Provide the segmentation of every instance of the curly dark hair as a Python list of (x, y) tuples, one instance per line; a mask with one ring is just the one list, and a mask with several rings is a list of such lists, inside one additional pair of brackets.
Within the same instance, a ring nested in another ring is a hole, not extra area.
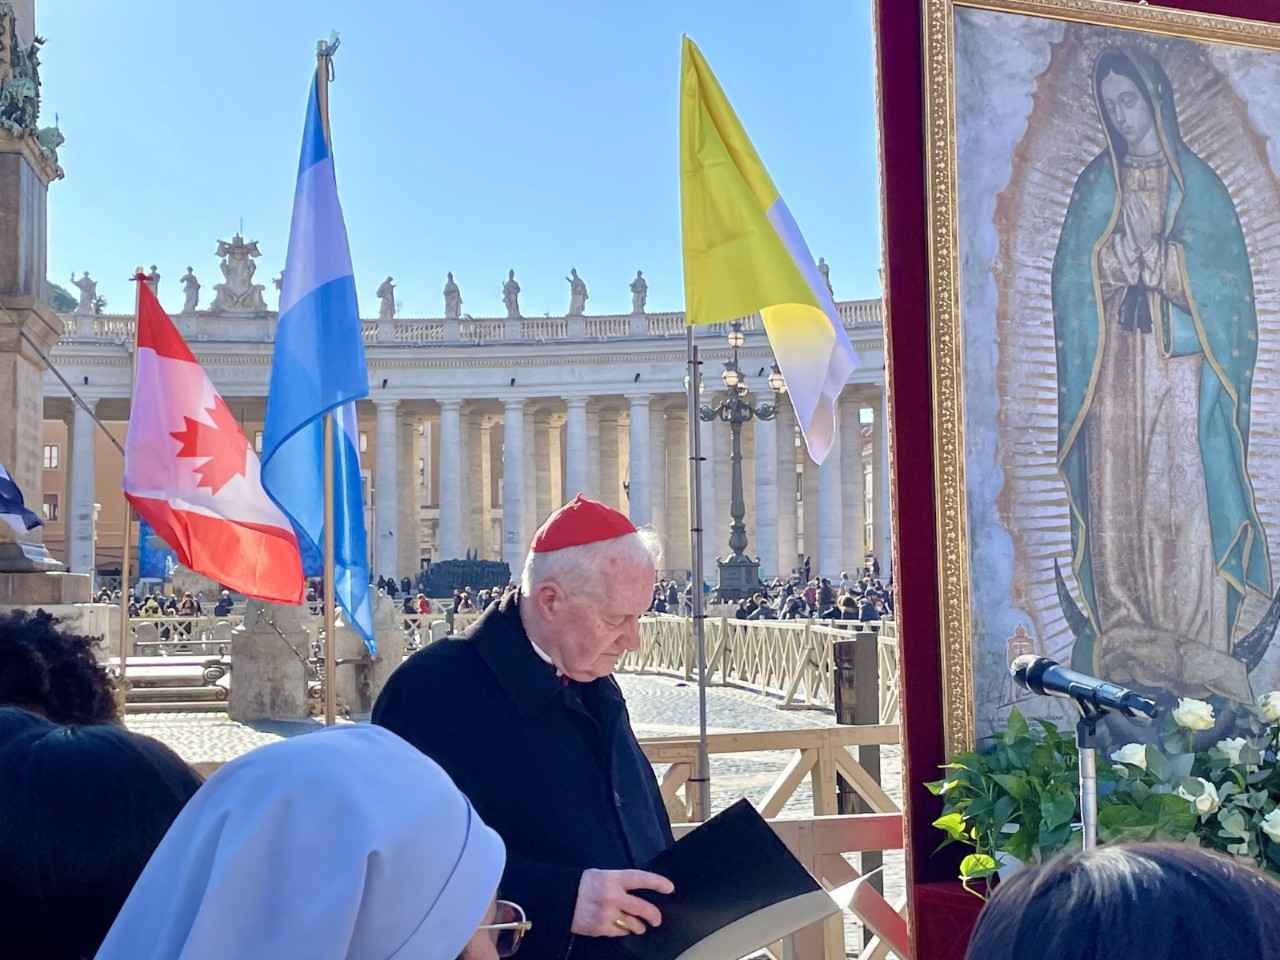
[(61, 632), (56, 628), (61, 621), (39, 608), (34, 612), (16, 610), (0, 615), (0, 705), (12, 705), (36, 712), (57, 723), (68, 724), (118, 723), (119, 719), (112, 680), (94, 655), (93, 648), (99, 638)]

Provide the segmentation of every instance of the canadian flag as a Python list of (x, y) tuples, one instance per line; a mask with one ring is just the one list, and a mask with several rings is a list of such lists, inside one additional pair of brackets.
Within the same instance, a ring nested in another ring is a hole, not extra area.
[(291, 523), (267, 495), (260, 481), (260, 462), (234, 417), (141, 275), (136, 278), (139, 292), (136, 375), (126, 441), (123, 486), (128, 501), (176, 553), (181, 564), (238, 592), (267, 601), (300, 604), (304, 596), (304, 579), (298, 543)]

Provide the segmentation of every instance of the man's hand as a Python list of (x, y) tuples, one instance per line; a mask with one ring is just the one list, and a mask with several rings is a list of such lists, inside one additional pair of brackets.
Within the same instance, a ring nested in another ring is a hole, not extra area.
[(657, 907), (645, 900), (630, 894), (632, 890), (642, 889), (670, 895), (675, 888), (668, 879), (652, 873), (638, 870), (607, 870), (589, 869), (584, 872), (581, 879), (570, 932), (580, 936), (617, 937), (633, 934), (643, 934), (649, 927), (661, 925), (661, 914)]

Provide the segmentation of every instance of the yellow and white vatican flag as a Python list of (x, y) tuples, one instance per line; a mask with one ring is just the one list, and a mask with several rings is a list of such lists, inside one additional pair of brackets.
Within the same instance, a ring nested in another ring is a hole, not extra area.
[(680, 163), (686, 322), (697, 325), (725, 322), (760, 312), (812, 460), (820, 464), (832, 447), (835, 430), (835, 404), (857, 361), (831, 296), (800, 231), (716, 79), (696, 45), (687, 36), (683, 40), (680, 115)]

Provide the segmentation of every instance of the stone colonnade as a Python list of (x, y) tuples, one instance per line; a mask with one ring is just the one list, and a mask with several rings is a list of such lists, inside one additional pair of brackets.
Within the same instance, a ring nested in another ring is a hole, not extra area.
[[(424, 561), (474, 556), (507, 562), (518, 577), (532, 533), (553, 508), (580, 492), (623, 510), (638, 524), (651, 524), (665, 545), (664, 571), (682, 577), (690, 567), (688, 425), (684, 395), (640, 391), (614, 396), (453, 398), (431, 401), (378, 397), (360, 408), (361, 428), (373, 442), (362, 460), (369, 482), (368, 510), (373, 575), (413, 575)], [(846, 388), (839, 405), (837, 443), (820, 469), (807, 458), (789, 402), (782, 401), (776, 421), (753, 421), (743, 427), (743, 465), (748, 553), (760, 558), (764, 576), (786, 575), (810, 558), (812, 573), (833, 578), (876, 554), (886, 574), (890, 560), (889, 510), (883, 388), (857, 383)], [(66, 416), (70, 443), (66, 517), (68, 567), (88, 572), (94, 558), (95, 434), (89, 412), (74, 404)], [(704, 573), (714, 584), (716, 557), (728, 554), (730, 470), (728, 425), (699, 422), (703, 453)]]

